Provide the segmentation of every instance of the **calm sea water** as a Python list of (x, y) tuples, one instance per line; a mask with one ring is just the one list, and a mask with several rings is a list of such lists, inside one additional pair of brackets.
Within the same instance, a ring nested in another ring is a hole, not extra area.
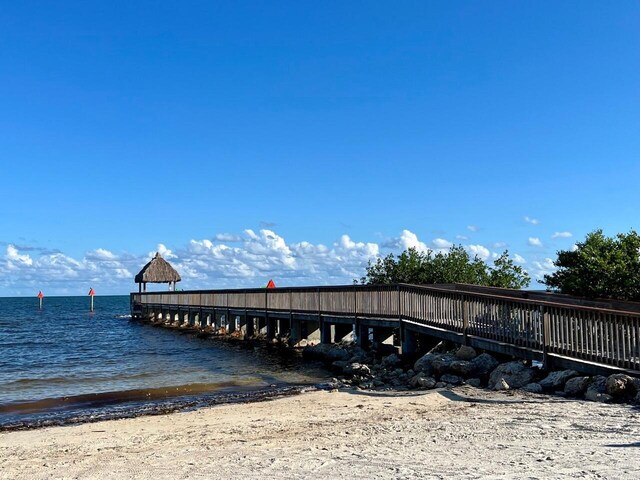
[(44, 308), (39, 311), (37, 298), (0, 298), (0, 427), (37, 424), (62, 423), (78, 418), (122, 416), (136, 410), (166, 408), (180, 401), (200, 399), (294, 385), (309, 385), (327, 380), (327, 374), (324, 370), (303, 364), (296, 356), (282, 356), (266, 348), (250, 349), (232, 346), (210, 338), (199, 338), (193, 334), (144, 325), (129, 320), (129, 296), (95, 297), (95, 313), (89, 313), (89, 297), (49, 297), (44, 299)]

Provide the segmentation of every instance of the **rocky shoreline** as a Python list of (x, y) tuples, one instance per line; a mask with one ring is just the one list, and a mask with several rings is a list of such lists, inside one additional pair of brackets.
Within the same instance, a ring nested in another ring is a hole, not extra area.
[[(304, 358), (323, 362), (336, 375), (329, 388), (352, 388), (362, 390), (426, 390), (438, 388), (451, 388), (462, 385), (498, 391), (519, 390), (531, 393), (541, 393), (603, 403), (621, 403), (640, 405), (640, 379), (622, 373), (588, 376), (571, 369), (549, 372), (520, 360), (500, 361), (488, 352), (479, 353), (472, 347), (440, 342), (426, 354), (415, 360), (407, 360), (394, 353), (395, 349), (385, 344), (374, 344), (372, 349), (366, 351), (350, 341), (341, 343), (305, 345), (301, 350)], [(223, 330), (214, 331), (210, 329), (200, 330), (186, 327), (182, 330), (197, 331), (197, 335), (237, 343), (245, 343), (247, 340), (240, 331), (229, 333)], [(288, 337), (273, 339), (272, 344), (289, 351)], [(264, 336), (256, 335), (249, 340), (253, 342), (265, 341)]]
[(394, 353), (382, 355), (375, 351), (366, 351), (350, 343), (338, 344), (321, 344), (305, 347), (302, 354), (307, 358), (323, 361), (337, 375), (333, 382), (336, 388), (344, 387), (365, 390), (425, 390), (437, 388), (448, 388), (464, 385), (496, 391), (518, 389), (532, 393), (543, 393), (604, 403), (625, 403), (640, 405), (640, 379), (618, 373), (607, 376), (586, 376), (574, 370), (567, 370), (547, 372), (518, 359), (502, 363), (489, 353), (479, 353), (469, 346), (453, 346), (442, 343), (413, 362), (403, 359)]

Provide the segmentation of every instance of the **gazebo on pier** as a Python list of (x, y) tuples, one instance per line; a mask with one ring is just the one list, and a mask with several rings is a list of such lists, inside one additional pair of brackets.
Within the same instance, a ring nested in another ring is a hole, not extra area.
[(182, 280), (178, 272), (165, 260), (161, 256), (157, 251), (154, 258), (144, 266), (140, 272), (135, 277), (135, 283), (138, 283), (139, 287), (139, 292), (146, 292), (146, 283), (168, 283), (170, 291), (175, 291), (175, 284)]

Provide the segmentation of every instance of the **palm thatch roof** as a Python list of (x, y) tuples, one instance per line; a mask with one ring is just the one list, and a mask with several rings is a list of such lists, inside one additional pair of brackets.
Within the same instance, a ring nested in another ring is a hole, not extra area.
[(141, 271), (135, 276), (135, 283), (168, 283), (181, 281), (181, 278), (178, 272), (165, 260), (164, 260), (157, 251), (155, 257), (143, 267)]

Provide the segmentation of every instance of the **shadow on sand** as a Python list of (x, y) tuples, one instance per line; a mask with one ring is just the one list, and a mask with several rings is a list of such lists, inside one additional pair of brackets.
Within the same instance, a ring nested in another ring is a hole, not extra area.
[(611, 444), (605, 445), (605, 447), (620, 448), (640, 447), (640, 442), (633, 442), (635, 443), (623, 444)]
[[(411, 397), (417, 397), (425, 395), (440, 395), (452, 401), (459, 402), (481, 404), (492, 404), (496, 405), (505, 404), (548, 403), (551, 399), (544, 397), (537, 399), (528, 399), (516, 398), (512, 400), (504, 399), (486, 399), (463, 395), (447, 389), (422, 390), (402, 391), (385, 391), (383, 392), (377, 391), (355, 390), (345, 389), (344, 392), (354, 395), (367, 396), (374, 396), (378, 398), (396, 398), (400, 396)], [(567, 401), (563, 399), (554, 399), (550, 401)]]

